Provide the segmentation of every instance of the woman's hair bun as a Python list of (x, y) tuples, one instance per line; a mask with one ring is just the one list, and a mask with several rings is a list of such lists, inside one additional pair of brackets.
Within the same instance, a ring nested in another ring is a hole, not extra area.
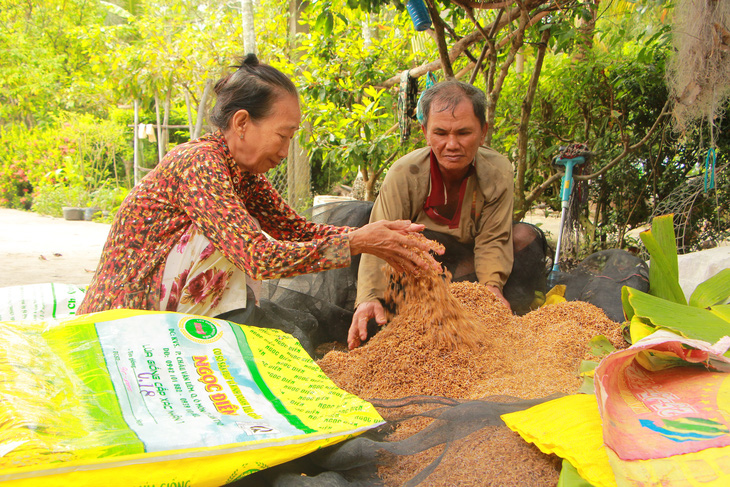
[(236, 71), (224, 77), (217, 82), (214, 89), (218, 98), (210, 116), (210, 123), (219, 129), (224, 130), (228, 129), (233, 115), (239, 110), (247, 110), (252, 120), (261, 120), (269, 115), (273, 105), (282, 95), (289, 94), (296, 97), (297, 93), (296, 88), (291, 80), (279, 70), (265, 63), (260, 63), (258, 57), (252, 52), (238, 59), (240, 66), (232, 66)]
[(256, 54), (252, 53), (247, 53), (241, 62), (241, 66), (239, 67), (248, 66), (257, 66), (260, 64)]

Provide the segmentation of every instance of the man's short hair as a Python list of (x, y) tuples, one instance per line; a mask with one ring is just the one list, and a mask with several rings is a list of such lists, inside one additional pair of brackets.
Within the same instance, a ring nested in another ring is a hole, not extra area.
[(455, 110), (456, 106), (465, 99), (471, 102), (475, 114), (481, 126), (486, 125), (486, 97), (483, 91), (470, 84), (454, 80), (448, 80), (436, 84), (424, 91), (419, 101), (420, 108), (423, 115), (423, 126), (427, 127), (429, 116), (433, 102), (438, 102), (440, 111)]

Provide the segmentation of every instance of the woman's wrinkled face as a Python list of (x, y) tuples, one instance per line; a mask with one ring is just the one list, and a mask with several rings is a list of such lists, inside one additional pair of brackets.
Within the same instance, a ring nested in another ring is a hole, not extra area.
[(298, 97), (288, 94), (283, 95), (273, 104), (272, 109), (267, 117), (254, 121), (246, 110), (239, 110), (232, 119), (232, 123), (226, 137), (234, 160), (243, 170), (256, 174), (265, 173), (274, 168), (287, 156), (290, 142), (299, 127), (301, 118)]

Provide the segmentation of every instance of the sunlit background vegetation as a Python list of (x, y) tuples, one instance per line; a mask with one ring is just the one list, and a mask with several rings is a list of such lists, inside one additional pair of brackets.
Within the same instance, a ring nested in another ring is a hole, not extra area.
[[(487, 91), (490, 102), (490, 145), (510, 158), (515, 166), (515, 217), (520, 220), (528, 210), (559, 211), (559, 169), (552, 162), (560, 146), (585, 141), (595, 154), (579, 185), (572, 213), (580, 232), (580, 252), (635, 245), (626, 232), (669, 210), (683, 215), (684, 252), (726, 235), (728, 230), (728, 176), (721, 169), (709, 191), (705, 180), (709, 149), (715, 149), (717, 169), (726, 167), (730, 136), (727, 117), (701, 114), (679, 131), (671, 112), (676, 99), (667, 82), (667, 69), (676, 49), (673, 39), (674, 2), (656, 0), (524, 1), (522, 16), (517, 2), (506, 2), (506, 8), (476, 8), (480, 2), (428, 0), (437, 16), (431, 32), (417, 32), (400, 0), (230, 0), (27, 0), (16, 2), (2, 1), (0, 5), (0, 205), (60, 216), (62, 206), (98, 206), (108, 220), (134, 182), (134, 141), (141, 176), (156, 164), (161, 153), (208, 129), (205, 114), (215, 99), (203, 93), (248, 50), (291, 76), (300, 91), (303, 122), (295, 150), (305, 163), (305, 194), (293, 198), (286, 165), (268, 176), (299, 211), (311, 205), (315, 195), (341, 194), (372, 200), (385, 170), (394, 160), (424, 143), (417, 121), (406, 118), (410, 135), (405, 138), (398, 105), (402, 73), (408, 70), (423, 91), (428, 71), (439, 81), (450, 73)], [(473, 69), (485, 45), (491, 46), (479, 70)], [(139, 122), (151, 131), (142, 135), (134, 124), (136, 103)], [(451, 52), (449, 67), (442, 62), (444, 52)]]

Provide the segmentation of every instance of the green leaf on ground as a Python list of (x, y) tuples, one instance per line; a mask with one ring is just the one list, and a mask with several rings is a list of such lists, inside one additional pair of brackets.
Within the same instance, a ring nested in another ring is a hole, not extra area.
[(592, 338), (589, 342), (592, 354), (598, 357), (603, 357), (616, 350), (612, 343), (603, 335), (597, 335)]
[(576, 468), (567, 460), (563, 459), (560, 476), (556, 487), (594, 487), (593, 485), (581, 477)]
[[(714, 343), (724, 336), (730, 335), (730, 322), (727, 318), (730, 311), (723, 306), (714, 307), (709, 310), (685, 305), (670, 301), (630, 288), (626, 288), (627, 292), (627, 300), (637, 317), (657, 328), (665, 328), (689, 338), (698, 339)], [(718, 313), (714, 312), (715, 308), (719, 308)]]
[(707, 308), (712, 306), (725, 304), (730, 294), (730, 269), (723, 269), (718, 273), (698, 285), (690, 298), (689, 304), (696, 307)]

